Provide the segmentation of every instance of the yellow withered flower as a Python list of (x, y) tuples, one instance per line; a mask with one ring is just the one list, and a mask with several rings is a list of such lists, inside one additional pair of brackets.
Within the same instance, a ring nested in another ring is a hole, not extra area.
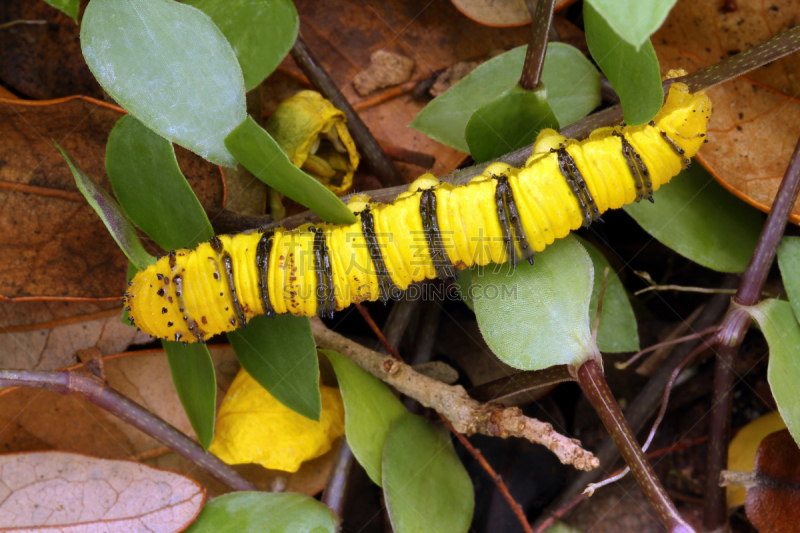
[(345, 114), (315, 91), (304, 90), (285, 100), (279, 105), (266, 124), (266, 129), (287, 154), (292, 162), (317, 179), (337, 195), (345, 194), (352, 187), (353, 175), (359, 164), (359, 157), (354, 143), (347, 128)]

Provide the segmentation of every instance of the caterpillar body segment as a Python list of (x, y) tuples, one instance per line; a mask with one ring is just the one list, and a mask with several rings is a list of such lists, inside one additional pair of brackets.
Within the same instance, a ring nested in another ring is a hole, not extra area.
[(599, 128), (583, 141), (567, 139), (550, 129), (540, 132), (530, 158), (521, 169), (495, 162), (464, 187), (440, 182), (430, 174), (420, 177), (391, 204), (370, 203), (367, 198), (355, 196), (348, 205), (358, 217), (354, 224), (341, 226), (324, 223), (216, 237), (192, 250), (176, 250), (135, 276), (125, 299), (131, 321), (146, 333), (171, 340), (200, 343), (215, 334), (245, 326), (250, 319), (260, 314), (329, 315), (355, 302), (394, 299), (413, 282), (436, 277), (454, 277), (458, 271), (475, 265), (532, 260), (533, 254), (572, 231), (597, 220), (605, 211), (647, 198), (684, 168), (703, 143), (711, 105), (704, 93), (691, 94), (678, 82), (672, 86), (664, 107), (651, 123), (636, 127)]

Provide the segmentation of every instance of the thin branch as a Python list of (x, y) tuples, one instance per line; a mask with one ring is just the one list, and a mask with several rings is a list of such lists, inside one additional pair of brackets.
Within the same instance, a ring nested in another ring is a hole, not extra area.
[(126, 110), (120, 107), (110, 103), (90, 97), (82, 95), (72, 95), (70, 96), (48, 100), (29, 100), (5, 98), (0, 98), (0, 103), (4, 103), (12, 105), (31, 106), (29, 107), (48, 106), (62, 104), (76, 99), (85, 101), (101, 107), (104, 107), (123, 114), (127, 114)]
[(744, 274), (731, 306), (722, 323), (722, 329), (715, 335), (719, 342), (719, 351), (716, 362), (711, 418), (708, 463), (708, 476), (706, 490), (706, 503), (704, 511), (704, 525), (709, 531), (724, 528), (728, 521), (725, 492), (717, 483), (720, 473), (727, 466), (727, 451), (730, 432), (730, 419), (732, 404), (732, 393), (735, 378), (733, 370), (734, 361), (746, 331), (751, 323), (750, 316), (739, 306), (751, 306), (756, 304), (761, 293), (789, 217), (800, 191), (800, 140), (798, 140), (750, 262)]
[(715, 325), (695, 333), (655, 344), (638, 352), (628, 360), (623, 362), (615, 362), (614, 367), (620, 370), (624, 370), (638, 360), (642, 356), (650, 352), (655, 351), (663, 347), (669, 346), (692, 340), (701, 338), (711, 333), (717, 332), (721, 327)]
[(575, 381), (574, 377), (570, 372), (568, 365), (555, 365), (545, 369), (533, 371), (524, 371), (471, 388), (468, 392), (471, 397), (482, 402), (499, 401), (519, 394), (566, 381)]
[(16, 25), (40, 25), (47, 24), (47, 20), (36, 20), (22, 19), (13, 20), (2, 24), (0, 24), (0, 29), (4, 29), (12, 27)]
[(406, 183), (399, 171), (345, 97), (313, 54), (299, 34), (290, 52), (299, 67), (317, 89), (340, 110), (345, 113), (348, 128), (362, 155), (383, 186), (401, 185)]
[(364, 347), (330, 330), (318, 318), (311, 318), (312, 331), (318, 346), (336, 351), (355, 362), (363, 369), (410, 397), (446, 416), (457, 431), (469, 435), (476, 433), (504, 437), (515, 436), (545, 445), (565, 464), (570, 464), (581, 470), (591, 469), (597, 466), (597, 459), (589, 452), (581, 448), (578, 441), (559, 434), (549, 424), (524, 416), (518, 408), (506, 408), (493, 404), (483, 404), (469, 397), (463, 387), (448, 385), (417, 373), (408, 365)]
[(343, 438), (338, 451), (321, 498), (322, 503), (326, 505), (341, 519), (343, 515), (346, 499), (347, 490), (350, 473), (354, 462), (354, 456), (345, 437)]
[(520, 87), (528, 91), (535, 90), (539, 85), (547, 48), (548, 38), (555, 4), (555, 0), (538, 0), (535, 11), (532, 15), (531, 33), (529, 39), (527, 50), (519, 83)]
[(7, 387), (14, 386), (44, 389), (80, 397), (116, 416), (173, 450), (207, 472), (222, 483), (238, 491), (256, 491), (260, 490), (225, 463), (206, 451), (197, 443), (162, 419), (109, 386), (98, 378), (88, 374), (72, 371), (0, 370), (0, 386)]
[(670, 533), (686, 533), (695, 531), (683, 519), (667, 494), (635, 438), (608, 386), (600, 366), (595, 359), (590, 359), (579, 367), (577, 374), (578, 383), (586, 396), (594, 407), (607, 430), (619, 449), (626, 463), (631, 468), (638, 483)]
[(604, 270), (601, 286), (598, 297), (598, 303), (595, 317), (592, 329), (592, 336), (593, 342), (596, 342), (599, 329), (603, 305), (603, 303), (608, 275), (610, 271), (610, 267), (606, 267)]

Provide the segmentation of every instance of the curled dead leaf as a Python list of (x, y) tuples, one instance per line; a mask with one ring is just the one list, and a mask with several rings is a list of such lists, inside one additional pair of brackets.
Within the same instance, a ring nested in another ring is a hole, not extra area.
[(105, 530), (112, 530), (117, 533), (148, 531), (163, 533), (182, 531), (198, 516), (205, 499), (205, 489), (193, 480), (187, 477), (134, 462), (102, 459), (72, 453), (56, 452), (38, 452), (0, 455), (0, 522), (5, 532), (42, 531), (80, 533)]
[(291, 410), (280, 403), (242, 369), (232, 384), (219, 410), (214, 440), (208, 450), (229, 464), (256, 463), (270, 469), (297, 472), (303, 462), (322, 456), (331, 449), (333, 442), (344, 434), (344, 406), (338, 389), (321, 385), (322, 409), (319, 422), (313, 421)]
[[(531, 16), (525, 0), (451, 0), (457, 9), (473, 21), (492, 27), (505, 27), (525, 25), (531, 23)], [(556, 0), (556, 10), (563, 9), (577, 0)]]
[(762, 441), (757, 453), (754, 472), (757, 476), (756, 485), (748, 488), (745, 503), (745, 510), (748, 518), (760, 533), (786, 533), (795, 532), (800, 521), (800, 450), (787, 429), (770, 434)]

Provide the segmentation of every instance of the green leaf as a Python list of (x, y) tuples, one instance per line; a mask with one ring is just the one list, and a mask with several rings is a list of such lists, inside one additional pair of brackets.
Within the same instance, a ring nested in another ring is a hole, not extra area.
[(788, 302), (770, 299), (763, 301), (754, 307), (748, 308), (753, 318), (758, 324), (768, 343), (770, 351), (769, 355), (768, 380), (781, 417), (786, 424), (795, 441), (800, 443), (800, 395), (798, 395), (798, 385), (800, 378), (800, 326)]
[(544, 533), (584, 533), (579, 529), (569, 525), (557, 519), (551, 526), (546, 529)]
[(658, 112), (662, 106), (664, 97), (658, 60), (652, 45), (648, 40), (638, 48), (626, 42), (611, 28), (603, 17), (588, 3), (584, 3), (584, 18), (587, 43), (593, 57), (619, 96), (626, 124), (634, 126), (641, 125), (651, 120)]
[(450, 442), (449, 435), (423, 418), (408, 414), (391, 427), (383, 452), (383, 484), (386, 506), (394, 531), (398, 533), (457, 533), (469, 531), (474, 507), (474, 495), (472, 483)]
[(784, 236), (782, 239), (777, 251), (778, 262), (784, 286), (786, 290), (792, 308), (796, 317), (800, 317), (800, 237), (794, 237)]
[(597, 348), (592, 340), (589, 319), (589, 307), (593, 284), (593, 272), (591, 260), (584, 248), (571, 236), (556, 241), (536, 256), (533, 267), (526, 262), (519, 263), (512, 275), (509, 265), (489, 265), (473, 272), (473, 298), (478, 325), (489, 347), (504, 362), (518, 369), (537, 370), (560, 364), (569, 364), (578, 366), (597, 353)]
[(323, 220), (337, 224), (351, 224), (356, 222), (355, 216), (339, 198), (321, 183), (292, 164), (288, 157), (271, 136), (249, 116), (245, 121), (235, 128), (225, 140), (225, 144), (237, 160), (254, 175), (266, 184), (317, 213)]
[(465, 135), (470, 153), (478, 164), (487, 161), (533, 143), (539, 131), (546, 128), (558, 128), (558, 123), (545, 98), (546, 93), (544, 89), (528, 91), (518, 86), (514, 87), (480, 107), (471, 117), (466, 128)]
[(297, 37), (299, 25), (299, 18), (293, 3), (289, 0), (185, 0), (186, 4), (196, 7), (208, 15), (220, 29), (232, 46), (241, 67), (247, 91), (259, 85), (267, 76), (271, 74), (289, 52)]
[(628, 205), (623, 208), (650, 234), (664, 244), (685, 257), (703, 266), (722, 272), (743, 272), (748, 264), (763, 225), (763, 215), (725, 190), (699, 164), (693, 164), (691, 169), (683, 172), (654, 194), (654, 204), (643, 202)]
[(78, 23), (79, 7), (79, 0), (44, 0), (47, 4), (61, 11)]
[(202, 206), (180, 170), (172, 144), (145, 126), (132, 116), (126, 115), (120, 119), (110, 133), (106, 149), (106, 169), (115, 194), (127, 214), (136, 225), (166, 250), (189, 248), (213, 236), (213, 230)]
[(289, 315), (281, 315), (271, 318), (262, 315), (252, 318), (246, 328), (227, 333), (228, 338), (242, 367), (265, 389), (283, 405), (312, 420), (319, 421), (321, 409), (321, 396), (319, 386), (319, 372), (315, 341), (312, 336), (309, 318)]
[(337, 377), (345, 408), (345, 431), (347, 439), (355, 457), (370, 477), (377, 485), (382, 486), (382, 460), (385, 443), (392, 425), (408, 414), (404, 406), (385, 384), (360, 368), (354, 363), (338, 353), (328, 350), (320, 350), (331, 362)]
[(209, 350), (205, 344), (194, 343), (184, 346), (179, 342), (161, 340), (171, 371), (172, 380), (182, 405), (200, 443), (207, 450), (213, 440), (216, 406), (216, 379), (215, 370)]
[(606, 284), (597, 339), (597, 345), (600, 351), (606, 353), (614, 353), (638, 351), (639, 347), (638, 328), (635, 316), (625, 289), (615, 271), (601, 252), (589, 242), (576, 236), (577, 240), (583, 245), (592, 260), (594, 273), (594, 280), (589, 311), (589, 318), (590, 324), (594, 323), (598, 305), (599, 294), (602, 284), (603, 274), (606, 267), (610, 268)]
[(618, 36), (637, 49), (662, 25), (677, 0), (586, 0), (606, 22)]
[(99, 215), (109, 232), (130, 261), (140, 269), (144, 269), (156, 262), (155, 258), (145, 251), (135, 229), (117, 202), (104, 190), (95, 184), (74, 161), (69, 154), (54, 141), (55, 145), (66, 161), (80, 191), (94, 210)]
[(206, 14), (193, 7), (169, 0), (92, 0), (85, 11), (81, 27), (81, 46), (86, 62), (100, 84), (117, 102), (148, 127), (164, 137), (217, 164), (232, 167), (237, 162), (224, 146), (224, 137), (246, 117), (244, 83), (240, 66), (230, 45), (222, 33)]
[[(486, 61), (451, 88), (428, 104), (412, 121), (411, 126), (435, 140), (464, 152), (470, 152), (465, 135), (467, 125), (473, 115), (480, 107), (504, 93), (516, 85), (520, 77), (527, 47), (521, 46)], [(578, 49), (562, 43), (549, 43), (542, 74), (542, 81), (547, 89), (547, 100), (561, 127), (565, 126), (583, 117), (600, 104), (600, 74)]]
[(338, 521), (329, 507), (305, 495), (288, 493), (237, 492), (218, 497), (206, 504), (197, 518), (185, 532), (188, 533), (336, 533)]

